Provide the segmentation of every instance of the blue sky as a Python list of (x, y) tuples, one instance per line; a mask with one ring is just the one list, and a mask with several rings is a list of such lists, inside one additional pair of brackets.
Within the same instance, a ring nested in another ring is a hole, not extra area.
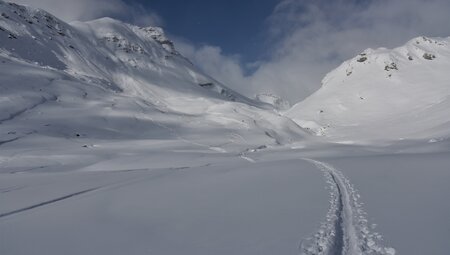
[(254, 61), (264, 54), (264, 41), (266, 21), (273, 11), (279, 0), (191, 0), (187, 1), (173, 0), (153, 0), (149, 1), (139, 0), (134, 0), (147, 8), (157, 13), (162, 19), (163, 26), (169, 33), (183, 38), (197, 44), (220, 45), (224, 54), (237, 54), (241, 55), (244, 61)]
[(450, 36), (450, 0), (444, 0), (147, 0), (7, 0), (45, 9), (65, 21), (82, 20), (89, 20), (107, 16), (138, 25), (160, 25), (166, 30), (170, 39), (174, 40), (178, 50), (208, 74), (237, 91), (251, 97), (259, 93), (274, 93), (294, 103), (302, 100), (320, 87), (322, 78), (330, 71), (346, 60), (358, 54), (367, 48), (390, 47), (399, 47), (416, 36), (445, 37)]

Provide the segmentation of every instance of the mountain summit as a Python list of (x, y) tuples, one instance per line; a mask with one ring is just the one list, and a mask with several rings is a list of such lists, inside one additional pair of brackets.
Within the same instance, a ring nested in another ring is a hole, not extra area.
[[(202, 72), (176, 50), (173, 43), (166, 37), (162, 29), (157, 27), (139, 27), (108, 18), (68, 24), (45, 11), (0, 1), (0, 110), (0, 144), (4, 153), (8, 154), (8, 148), (12, 150), (43, 146), (57, 156), (62, 149), (74, 148), (73, 154), (84, 154), (90, 149), (106, 148), (105, 143), (120, 141), (122, 146), (137, 140), (152, 144), (158, 141), (164, 141), (176, 147), (192, 145), (212, 151), (243, 151), (256, 147), (283, 144), (304, 136), (304, 131), (288, 118), (281, 116), (268, 104), (249, 99), (230, 89)], [(80, 160), (76, 164), (88, 165), (101, 160), (88, 154), (86, 161)], [(28, 163), (22, 159), (15, 162), (11, 160), (3, 167), (11, 167)], [(42, 159), (49, 164), (54, 164), (55, 160)], [(23, 152), (24, 157), (36, 157)], [(55, 162), (65, 161), (63, 156)]]
[(436, 38), (418, 37), (407, 42), (404, 46), (393, 49), (368, 49), (352, 59), (346, 61), (324, 78), (320, 89), (312, 95), (289, 110), (286, 115), (294, 119), (299, 125), (312, 130), (319, 135), (340, 139), (379, 139), (383, 140), (398, 139), (428, 139), (432, 141), (446, 138), (450, 136), (450, 38)]

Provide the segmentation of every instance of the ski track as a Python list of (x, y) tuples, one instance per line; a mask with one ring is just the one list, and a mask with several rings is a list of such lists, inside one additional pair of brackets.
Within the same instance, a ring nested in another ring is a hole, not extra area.
[(91, 192), (96, 190), (100, 188), (92, 188), (84, 190), (74, 193), (70, 194), (60, 197), (50, 200), (46, 201), (36, 204), (26, 207), (18, 209), (8, 212), (0, 214), (0, 218), (1, 218), (13, 215), (19, 213), (31, 210), (40, 207), (55, 203), (66, 199), (81, 195), (90, 192)]
[(5, 144), (13, 142), (20, 139), (22, 137), (16, 137), (11, 139), (0, 141), (0, 146), (4, 145)]
[[(24, 212), (29, 211), (41, 207), (51, 205), (55, 203), (63, 201), (67, 199), (75, 197), (96, 191), (102, 191), (115, 190), (131, 185), (151, 179), (160, 178), (169, 175), (175, 171), (167, 171), (163, 173), (151, 176), (144, 178), (140, 176), (127, 179), (92, 188), (86, 189), (73, 193), (56, 198), (18, 209), (13, 210), (8, 212), (0, 213), (0, 219), (15, 215)], [(0, 193), (4, 193), (23, 188), (22, 186), (17, 188), (13, 187), (5, 190), (0, 190)], [(149, 170), (147, 169), (132, 169), (128, 170), (123, 171), (138, 171)], [(191, 167), (183, 167), (178, 169), (170, 169), (176, 171), (186, 169)], [(209, 164), (203, 165), (208, 166)]]
[(13, 120), (17, 117), (27, 112), (32, 110), (45, 103), (49, 101), (56, 101), (58, 97), (54, 96), (50, 96), (52, 97), (49, 99), (43, 96), (42, 96), (41, 100), (40, 100), (36, 103), (30, 106), (13, 113), (10, 114), (9, 117), (2, 119), (0, 119), (0, 124), (3, 124), (4, 122)]
[(323, 162), (311, 159), (303, 159), (312, 163), (323, 172), (329, 186), (330, 192), (330, 206), (325, 220), (321, 225), (316, 233), (302, 242), (300, 248), (302, 255), (394, 255), (396, 251), (392, 248), (384, 247), (378, 243), (382, 240), (381, 235), (375, 232), (372, 233), (366, 218), (366, 214), (358, 200), (360, 196), (347, 178), (338, 170), (332, 166)]

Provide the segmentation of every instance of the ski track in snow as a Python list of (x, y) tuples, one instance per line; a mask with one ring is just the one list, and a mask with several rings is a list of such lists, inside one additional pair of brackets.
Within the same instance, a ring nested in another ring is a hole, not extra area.
[(0, 214), (0, 218), (1, 218), (13, 215), (19, 213), (31, 210), (40, 207), (55, 203), (64, 200), (90, 192), (91, 192), (96, 190), (100, 188), (89, 188), (91, 189), (84, 190), (74, 193), (43, 202), (26, 207), (7, 212)]
[(384, 247), (379, 244), (382, 239), (381, 235), (375, 232), (372, 233), (366, 218), (366, 214), (358, 200), (360, 196), (347, 178), (339, 170), (328, 164), (312, 159), (303, 159), (312, 163), (323, 172), (330, 189), (330, 206), (325, 220), (321, 225), (318, 231), (312, 236), (302, 241), (300, 248), (302, 255), (394, 255), (396, 251), (392, 248)]
[(0, 146), (4, 145), (5, 144), (13, 142), (20, 139), (22, 137), (16, 137), (11, 139), (0, 141)]
[(7, 117), (3, 119), (0, 119), (0, 124), (2, 124), (7, 121), (10, 121), (23, 114), (34, 109), (43, 104), (49, 101), (56, 101), (57, 99), (57, 97), (56, 96), (52, 96), (50, 99), (43, 97), (36, 103), (30, 106), (13, 113), (12, 113)]
[[(131, 185), (151, 179), (160, 178), (167, 176), (175, 171), (166, 171), (159, 174), (152, 175), (148, 177), (141, 177), (143, 176), (129, 178), (121, 180), (100, 186), (82, 190), (62, 196), (48, 200), (37, 203), (32, 205), (6, 212), (2, 213), (0, 211), (0, 221), (4, 218), (11, 216), (15, 216), (17, 214), (33, 210), (34, 209), (55, 204), (55, 203), (65, 201), (68, 199), (80, 196), (86, 194), (94, 192), (106, 191), (115, 190)], [(11, 187), (6, 189), (0, 190), (0, 193), (5, 193), (24, 188), (17, 185), (17, 187)], [(145, 171), (150, 169), (129, 169), (124, 171)], [(182, 167), (180, 168), (173, 168), (170, 170), (182, 170), (190, 167)], [(203, 165), (208, 166), (209, 164)]]

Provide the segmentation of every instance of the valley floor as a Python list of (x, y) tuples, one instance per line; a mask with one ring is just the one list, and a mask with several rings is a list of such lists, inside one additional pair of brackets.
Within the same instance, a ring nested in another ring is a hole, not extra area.
[(444, 153), (350, 156), (335, 154), (322, 155), (300, 149), (263, 150), (243, 155), (202, 149), (191, 150), (161, 150), (148, 153), (148, 157), (123, 155), (93, 166), (60, 171), (55, 167), (33, 169), (3, 168), (0, 177), (0, 254), (6, 254), (180, 254), (395, 254), (448, 254), (450, 229), (448, 196), (450, 192), (450, 154)]

